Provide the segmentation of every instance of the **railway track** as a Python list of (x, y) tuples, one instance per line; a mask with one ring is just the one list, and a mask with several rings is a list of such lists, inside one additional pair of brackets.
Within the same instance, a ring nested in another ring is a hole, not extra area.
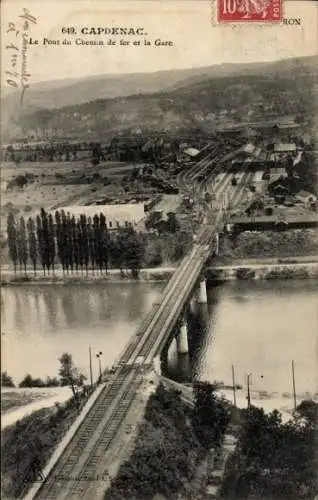
[[(153, 360), (170, 334), (198, 278), (211, 251), (210, 246), (213, 240), (215, 231), (221, 219), (221, 211), (216, 215), (208, 214), (209, 223), (203, 226), (197, 237), (197, 242), (191, 252), (183, 260), (181, 264), (172, 277), (163, 293), (161, 300), (155, 303), (153, 307), (136, 332), (133, 339), (124, 350), (117, 367), (107, 384), (98, 397), (45, 481), (31, 498), (46, 500), (66, 500), (70, 498), (94, 498), (94, 477), (103, 477), (107, 474), (105, 458), (112, 445), (142, 382), (144, 368), (152, 364)], [(229, 180), (228, 175), (219, 189), (225, 189)], [(238, 187), (232, 196), (237, 195)]]
[(46, 500), (61, 500), (69, 497), (70, 492), (77, 492), (82, 494), (87, 486), (89, 479), (96, 475), (96, 466), (101, 463), (105, 453), (115, 437), (118, 428), (135, 396), (136, 391), (142, 382), (142, 375), (141, 366), (122, 366), (116, 376), (102, 392), (50, 474), (34, 498)]
[[(137, 375), (142, 369), (142, 364), (136, 367), (133, 363), (142, 355), (147, 355), (156, 339), (151, 333), (154, 328), (156, 332), (161, 328), (162, 318), (162, 312), (166, 307), (174, 293), (180, 294), (191, 260), (195, 255), (195, 249), (184, 259), (182, 269), (173, 276), (169, 289), (162, 299), (161, 303), (156, 305), (146, 319), (145, 324), (149, 321), (144, 331), (139, 333), (145, 338), (137, 338), (138, 342), (129, 345), (123, 356), (114, 377), (102, 392), (50, 474), (48, 478), (34, 498), (46, 500), (54, 499), (59, 500), (65, 499), (74, 494), (84, 495), (88, 486), (85, 481), (85, 475), (91, 474), (102, 460), (131, 404), (135, 396), (136, 388), (141, 384), (142, 374)], [(75, 477), (84, 479), (75, 481), (69, 480), (63, 482), (64, 479)]]

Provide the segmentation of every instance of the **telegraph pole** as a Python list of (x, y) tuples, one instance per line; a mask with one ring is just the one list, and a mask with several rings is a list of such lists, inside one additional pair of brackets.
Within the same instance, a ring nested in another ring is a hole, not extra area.
[(234, 366), (232, 363), (232, 379), (233, 391), (233, 395), (234, 405), (236, 408), (236, 388), (235, 379)]
[(295, 381), (295, 375), (294, 360), (292, 360), (292, 374), (293, 390), (294, 407), (295, 412), (296, 410), (297, 404), (296, 400), (296, 396)]
[(93, 387), (93, 382), (92, 365), (92, 358), (91, 347), (89, 347), (89, 362), (90, 376), (90, 380), (91, 390)]
[(251, 373), (248, 373), (247, 376), (247, 399), (248, 409), (250, 408), (251, 404), (250, 387), (250, 381)]
[(95, 356), (98, 358), (99, 364), (99, 382), (101, 382), (102, 378), (102, 374), (101, 361), (101, 357), (103, 353), (101, 351)]

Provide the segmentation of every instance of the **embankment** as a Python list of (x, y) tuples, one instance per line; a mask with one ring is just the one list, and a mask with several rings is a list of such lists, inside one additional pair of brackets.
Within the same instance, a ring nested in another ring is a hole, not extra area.
[[(72, 284), (99, 284), (104, 285), (110, 283), (133, 283), (137, 281), (142, 282), (167, 282), (175, 270), (174, 266), (168, 268), (159, 268), (141, 269), (137, 279), (132, 277), (130, 273), (121, 273), (120, 270), (110, 270), (107, 275), (90, 271), (87, 273), (76, 273), (64, 274), (58, 270), (53, 274), (45, 275), (39, 272), (36, 276), (32, 273), (14, 275), (13, 271), (6, 271), (1, 274), (1, 285), (29, 285), (34, 284), (38, 285), (45, 284), (65, 285)], [(247, 260), (243, 264), (235, 265), (235, 263), (229, 265), (211, 266), (207, 268), (206, 273), (208, 279), (217, 281), (257, 279), (269, 280), (278, 279), (318, 279), (318, 262), (313, 261), (293, 262), (278, 262), (273, 259), (272, 263), (266, 262), (267, 263), (249, 264)]]
[(212, 281), (243, 280), (263, 280), (286, 279), (318, 279), (318, 263), (312, 262), (307, 262), (305, 263), (291, 263), (269, 264), (264, 265), (260, 264), (254, 265), (229, 266), (211, 267), (207, 269), (207, 278)]

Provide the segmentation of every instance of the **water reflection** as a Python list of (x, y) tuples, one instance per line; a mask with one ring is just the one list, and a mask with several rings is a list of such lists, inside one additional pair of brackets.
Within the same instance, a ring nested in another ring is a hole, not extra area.
[[(207, 305), (192, 304), (188, 317), (189, 339), (189, 355), (177, 356), (175, 340), (171, 345), (164, 373), (178, 380), (200, 379), (231, 384), (231, 364), (235, 366), (236, 382), (245, 386), (245, 373), (253, 372), (253, 389), (291, 393), (291, 360), (295, 359), (296, 388), (298, 393), (316, 391), (318, 380), (317, 358), (318, 344), (316, 282), (299, 280), (292, 282), (231, 282), (210, 287)], [(36, 376), (56, 375), (58, 368), (58, 359), (64, 351), (71, 352), (75, 361), (87, 374), (88, 362), (88, 348), (90, 344), (94, 355), (94, 377), (98, 371), (95, 353), (103, 351), (103, 366), (110, 366), (121, 351), (133, 332), (161, 293), (165, 284), (130, 284), (53, 286), (30, 286), (3, 288), (1, 292), (2, 316), (2, 356), (3, 362), (2, 369), (7, 371), (18, 383), (28, 371)]]
[[(317, 351), (318, 344), (316, 283), (311, 281), (293, 281), (258, 282), (233, 282), (210, 288), (208, 295), (208, 321), (206, 325), (203, 311), (192, 311), (189, 322), (191, 371), (194, 379), (213, 381), (222, 381), (226, 384), (231, 385), (231, 364), (235, 366), (236, 382), (245, 386), (246, 373), (253, 372), (253, 390), (275, 392), (280, 394), (292, 392), (291, 361), (295, 359), (296, 369), (296, 388), (298, 395), (310, 391), (313, 395), (317, 389), (318, 376)], [(170, 359), (167, 371), (171, 377), (175, 377), (175, 365)]]
[[(113, 284), (106, 287), (101, 285), (67, 286), (31, 286), (3, 288), (1, 292), (2, 316), (2, 369), (7, 370), (17, 383), (28, 373), (37, 376), (43, 377), (56, 375), (58, 368), (58, 359), (64, 351), (72, 353), (75, 362), (88, 374), (88, 348), (91, 344), (93, 353), (103, 351), (103, 366), (110, 366), (119, 354), (142, 318), (150, 309), (152, 304), (159, 296), (163, 285), (127, 284)], [(99, 372), (94, 355), (94, 373)]]

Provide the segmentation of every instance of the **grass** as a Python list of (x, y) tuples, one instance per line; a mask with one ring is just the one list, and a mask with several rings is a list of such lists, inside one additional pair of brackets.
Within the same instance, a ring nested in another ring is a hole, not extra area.
[(221, 243), (219, 263), (232, 263), (236, 259), (259, 258), (273, 258), (277, 259), (288, 258), (296, 258), (301, 256), (318, 255), (318, 235), (316, 230), (306, 229), (304, 230), (293, 230), (281, 232), (270, 231), (262, 232), (244, 232), (236, 236), (230, 237), (225, 236)]
[(2, 431), (1, 450), (2, 464), (1, 471), (2, 497), (11, 499), (18, 498), (25, 495), (35, 478), (34, 474), (38, 471), (43, 469), (50, 458), (54, 450), (78, 415), (81, 407), (85, 404), (86, 398), (82, 399), (80, 409), (73, 398), (72, 398), (63, 405), (57, 405), (53, 408), (39, 410), (24, 418), (19, 421), (14, 425), (6, 428)]
[(21, 389), (22, 391), (2, 392), (1, 399), (1, 412), (2, 414), (29, 404), (37, 400), (45, 398), (51, 396), (46, 392), (25, 392)]

